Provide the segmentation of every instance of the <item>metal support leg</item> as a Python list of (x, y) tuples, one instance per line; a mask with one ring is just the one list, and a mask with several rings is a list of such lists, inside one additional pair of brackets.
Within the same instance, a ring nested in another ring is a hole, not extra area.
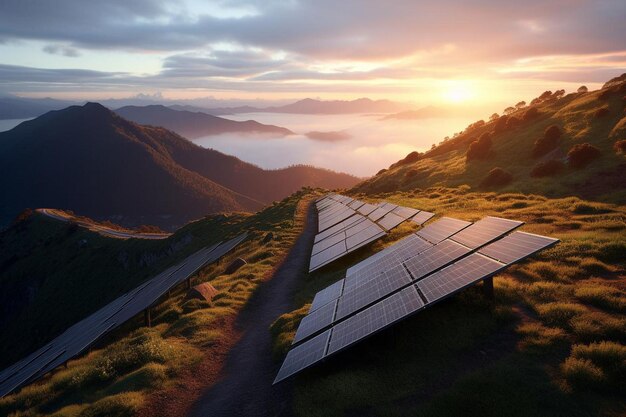
[(485, 297), (489, 300), (492, 301), (494, 300), (494, 292), (493, 277), (490, 277), (484, 280), (483, 281), (483, 289)]
[(144, 310), (144, 314), (145, 324), (146, 327), (151, 327), (151, 313), (150, 308), (148, 308)]

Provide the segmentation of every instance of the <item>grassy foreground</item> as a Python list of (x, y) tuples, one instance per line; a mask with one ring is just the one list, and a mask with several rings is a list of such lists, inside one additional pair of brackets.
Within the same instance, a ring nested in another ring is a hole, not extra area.
[[(246, 304), (259, 284), (270, 277), (274, 269), (290, 249), (301, 229), (302, 223), (297, 216), (303, 207), (301, 201), (311, 192), (304, 190), (254, 215), (213, 216), (187, 225), (172, 237), (173, 241), (187, 235), (196, 237), (185, 248), (185, 253), (223, 236), (231, 236), (247, 230), (251, 233), (248, 239), (218, 264), (213, 264), (201, 270), (192, 284), (209, 281), (219, 292), (211, 302), (185, 299), (186, 291), (183, 284), (177, 288), (152, 311), (153, 328), (145, 328), (140, 317), (124, 325), (84, 356), (69, 362), (67, 369), (58, 369), (40, 381), (26, 387), (17, 393), (0, 399), (0, 415), (21, 416), (129, 416), (145, 413), (155, 392), (177, 388), (182, 375), (199, 364), (216, 350), (233, 342), (232, 320)], [(248, 263), (231, 275), (223, 275), (224, 268), (236, 257), (243, 257)], [(273, 239), (266, 243), (261, 242), (268, 232), (273, 232)], [(90, 235), (91, 239), (105, 239)], [(90, 232), (74, 231), (81, 234)], [(37, 222), (46, 220), (37, 218)], [(177, 253), (173, 257), (183, 256)]]
[[(523, 230), (560, 238), (561, 244), (508, 269), (494, 279), (496, 300), (492, 303), (484, 298), (479, 285), (426, 310), (296, 377), (294, 395), (294, 413), (299, 416), (377, 415), (474, 416), (569, 416), (624, 415), (626, 408), (624, 384), (626, 377), (626, 207), (586, 201), (574, 197), (550, 199), (542, 196), (508, 193), (471, 192), (467, 185), (456, 188), (437, 188), (356, 197), (363, 199), (383, 200), (467, 220), (474, 220), (489, 215), (525, 220)], [(303, 279), (295, 301), (300, 308), (279, 318), (272, 327), (277, 358), (281, 359), (288, 349), (301, 317), (305, 315), (316, 292), (343, 276), (346, 268), (414, 231), (415, 226), (404, 224), (382, 240)]]

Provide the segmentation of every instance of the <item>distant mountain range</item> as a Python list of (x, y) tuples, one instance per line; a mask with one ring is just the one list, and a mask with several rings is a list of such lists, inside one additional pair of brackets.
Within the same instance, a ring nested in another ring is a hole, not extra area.
[(164, 128), (139, 125), (123, 118), (97, 103), (89, 103), (83, 106), (73, 106), (57, 111), (52, 111), (0, 134), (0, 188), (3, 194), (0, 209), (0, 227), (4, 226), (23, 209), (41, 207), (68, 209), (99, 220), (111, 220), (127, 226), (154, 224), (169, 230), (190, 220), (211, 213), (231, 211), (253, 211), (272, 201), (285, 197), (303, 186), (316, 186), (328, 188), (346, 188), (358, 183), (357, 177), (308, 166), (296, 166), (278, 170), (266, 170), (214, 150), (205, 149)]
[[(249, 113), (261, 113), (265, 112), (295, 114), (344, 114), (367, 113), (393, 113), (411, 110), (411, 105), (385, 100), (372, 100), (368, 98), (364, 98), (348, 101), (337, 100), (329, 101), (307, 98), (290, 104), (264, 107), (247, 106), (221, 107), (205, 107), (183, 101), (171, 101), (163, 99), (158, 101), (147, 100), (119, 99), (104, 100), (103, 104), (110, 108), (121, 108), (127, 106), (150, 107), (154, 105), (163, 105), (177, 111), (200, 112), (216, 116)], [(35, 117), (41, 115), (50, 110), (58, 110), (73, 105), (81, 105), (85, 102), (68, 101), (45, 98), (39, 99), (14, 96), (0, 96), (0, 119), (15, 119)]]
[(451, 117), (451, 111), (432, 106), (428, 106), (415, 110), (409, 110), (385, 115), (379, 120), (415, 120), (428, 118)]
[(215, 115), (224, 115), (246, 113), (268, 112), (275, 113), (302, 114), (344, 114), (367, 113), (390, 113), (403, 111), (410, 107), (409, 105), (394, 102), (387, 100), (372, 100), (368, 98), (361, 98), (349, 101), (339, 100), (327, 101), (308, 98), (290, 104), (279, 106), (263, 107), (263, 108), (248, 106), (217, 108), (212, 108), (205, 110), (209, 113)]
[(205, 136), (227, 133), (260, 133), (284, 136), (295, 133), (283, 127), (262, 124), (253, 120), (243, 121), (234, 121), (201, 112), (185, 110), (178, 110), (160, 105), (149, 105), (147, 106), (127, 106), (118, 109), (114, 112), (127, 119), (140, 124), (164, 127), (177, 133), (187, 138), (193, 139)]

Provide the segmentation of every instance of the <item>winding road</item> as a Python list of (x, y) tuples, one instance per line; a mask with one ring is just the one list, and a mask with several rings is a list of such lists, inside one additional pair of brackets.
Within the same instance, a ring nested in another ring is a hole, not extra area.
[(269, 328), (276, 319), (293, 308), (293, 295), (298, 281), (307, 271), (312, 244), (316, 229), (315, 215), (312, 202), (308, 202), (306, 220), (303, 230), (281, 266), (277, 270), (272, 278), (260, 286), (257, 292), (245, 310), (240, 313), (236, 325), (242, 333), (242, 337), (229, 353), (220, 379), (201, 396), (193, 407), (189, 415), (198, 417), (235, 416), (291, 416), (290, 397), (292, 386), (290, 381), (271, 386), (280, 365), (272, 360), (272, 342)]
[(142, 239), (165, 239), (172, 235), (169, 233), (146, 233), (129, 230), (120, 230), (78, 219), (66, 212), (62, 210), (46, 208), (41, 208), (36, 210), (37, 212), (54, 219), (66, 222), (72, 221), (76, 223), (80, 226), (101, 234), (105, 236), (123, 239), (135, 238)]

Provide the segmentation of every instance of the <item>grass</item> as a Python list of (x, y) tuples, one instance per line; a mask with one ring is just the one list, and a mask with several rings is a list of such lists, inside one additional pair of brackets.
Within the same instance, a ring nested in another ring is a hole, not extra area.
[[(392, 167), (357, 186), (358, 191), (376, 194), (387, 192), (408, 191), (418, 188), (425, 189), (437, 186), (456, 187), (467, 185), (476, 191), (481, 189), (481, 182), (485, 180), (492, 169), (502, 167), (511, 174), (512, 181), (497, 188), (504, 193), (533, 193), (554, 197), (563, 197), (582, 193), (586, 198), (621, 204), (626, 203), (626, 190), (620, 187), (624, 160), (623, 155), (617, 154), (613, 148), (616, 141), (623, 138), (624, 116), (624, 103), (620, 94), (614, 94), (606, 100), (599, 100), (600, 90), (583, 94), (570, 94), (556, 101), (538, 105), (539, 117), (513, 128), (492, 135), (492, 146), (488, 157), (480, 160), (467, 161), (466, 154), (471, 142), (486, 133), (494, 132), (495, 122), (489, 122), (481, 127), (471, 129), (427, 152), (417, 161)], [(565, 161), (567, 153), (573, 146), (588, 143), (600, 149), (600, 156), (584, 169), (579, 170), (567, 167), (550, 177), (533, 178), (531, 174), (537, 163), (549, 160)], [(542, 158), (533, 158), (532, 151), (535, 141), (544, 135), (546, 128), (553, 125), (559, 126), (563, 132), (555, 149)], [(609, 113), (599, 120), (593, 115), (601, 108), (609, 108)], [(589, 205), (576, 207), (580, 214), (594, 210), (594, 203)], [(524, 113), (523, 109), (513, 114), (517, 117)]]
[[(132, 416), (146, 404), (153, 392), (175, 386), (181, 375), (198, 364), (217, 345), (231, 342), (233, 318), (246, 306), (259, 284), (270, 277), (274, 269), (292, 246), (302, 226), (296, 215), (301, 201), (316, 192), (305, 189), (255, 215), (214, 216), (190, 224), (175, 233), (165, 247), (171, 247), (173, 242), (189, 241), (182, 249), (170, 251), (172, 258), (178, 258), (214, 241), (248, 230), (251, 234), (242, 244), (216, 264), (205, 267), (194, 277), (194, 283), (210, 282), (219, 292), (210, 302), (185, 298), (186, 290), (181, 285), (152, 309), (153, 328), (143, 328), (142, 317), (137, 317), (119, 328), (85, 355), (69, 362), (67, 369), (59, 369), (16, 393), (0, 399), (0, 415), (118, 416)], [(26, 232), (33, 232), (43, 221), (49, 230), (51, 243), (46, 246), (55, 251), (55, 245), (66, 245), (65, 240), (57, 237), (58, 233), (65, 234), (64, 230), (42, 218), (31, 218), (32, 224), (25, 224)], [(100, 248), (106, 251), (116, 251), (133, 242), (105, 239), (81, 230), (75, 230), (80, 236), (98, 240)], [(239, 257), (246, 259), (248, 263), (232, 274), (224, 276), (223, 271), (230, 262)], [(129, 284), (119, 285), (113, 280), (125, 280), (135, 268), (131, 268), (126, 273), (109, 279), (107, 284), (119, 290)], [(83, 286), (77, 293), (92, 297), (96, 286)], [(272, 232), (274, 237), (266, 244), (261, 243), (267, 232)], [(101, 262), (90, 255), (80, 262)], [(156, 265), (165, 265), (164, 259), (156, 261)], [(38, 251), (38, 246), (31, 242), (32, 250)], [(149, 246), (155, 243), (141, 241)]]
[[(492, 215), (526, 221), (523, 231), (558, 237), (560, 244), (506, 270), (495, 278), (495, 302), (486, 302), (479, 287), (469, 289), (446, 301), (436, 305), (305, 372), (295, 378), (293, 409), (296, 416), (395, 415), (457, 416), (464, 415), (498, 416), (502, 415), (577, 416), (623, 415), (626, 410), (626, 403), (615, 389), (614, 379), (606, 364), (616, 369), (623, 365), (618, 355), (606, 353), (600, 361), (597, 346), (619, 346), (624, 343), (626, 320), (621, 304), (625, 295), (626, 207), (583, 200), (576, 197), (553, 198), (519, 193), (472, 192), (469, 186), (455, 188), (437, 187), (354, 196), (375, 202), (381, 200), (468, 220), (475, 220)], [(415, 226), (405, 224), (377, 242), (303, 278), (295, 295), (296, 309), (280, 317), (271, 328), (276, 354), (285, 354), (301, 319), (308, 309), (316, 292), (342, 277), (348, 267), (415, 231)], [(575, 374), (588, 383), (574, 383)]]

